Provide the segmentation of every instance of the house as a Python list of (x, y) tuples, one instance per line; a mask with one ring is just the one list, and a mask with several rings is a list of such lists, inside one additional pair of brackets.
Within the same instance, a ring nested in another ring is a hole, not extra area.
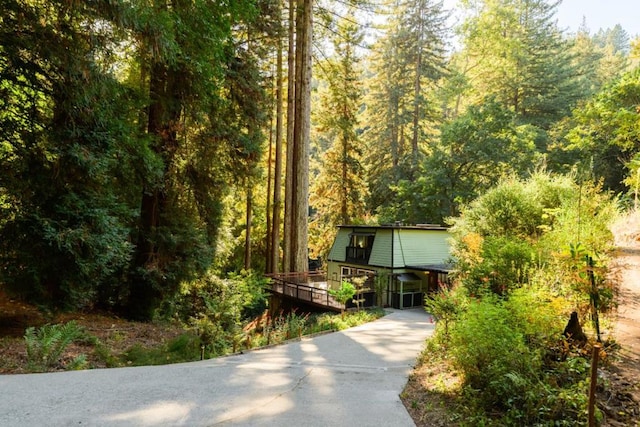
[[(402, 309), (422, 305), (425, 294), (437, 290), (440, 283), (446, 283), (449, 270), (450, 249), (448, 230), (443, 226), (427, 224), (408, 226), (395, 224), (391, 225), (344, 225), (340, 226), (327, 260), (327, 287), (339, 288), (343, 279), (348, 280), (358, 276), (364, 276), (368, 278), (366, 287), (373, 291), (365, 294), (365, 306), (378, 304), (382, 304)], [(374, 279), (377, 275), (382, 278), (378, 295), (374, 293), (375, 288)], [(379, 299), (374, 304), (373, 298)]]

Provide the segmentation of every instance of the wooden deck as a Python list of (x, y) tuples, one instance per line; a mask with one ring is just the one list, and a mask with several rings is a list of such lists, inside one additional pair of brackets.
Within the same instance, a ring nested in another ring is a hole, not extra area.
[(336, 301), (327, 291), (328, 287), (325, 272), (307, 272), (305, 273), (287, 273), (270, 275), (271, 282), (267, 290), (272, 293), (297, 300), (323, 308), (335, 311), (339, 311), (344, 310), (345, 306)]

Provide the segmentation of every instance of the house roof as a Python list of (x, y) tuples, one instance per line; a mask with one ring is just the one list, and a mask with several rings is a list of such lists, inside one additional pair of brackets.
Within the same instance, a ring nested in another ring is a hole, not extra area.
[(435, 271), (439, 272), (448, 273), (452, 271), (453, 267), (449, 264), (423, 264), (419, 265), (407, 265), (406, 268), (421, 271)]
[(408, 272), (410, 273), (401, 273), (397, 275), (398, 280), (402, 282), (422, 281), (421, 280), (420, 276), (419, 278), (415, 273)]
[(448, 230), (448, 227), (442, 225), (436, 224), (426, 224), (406, 225), (399, 223), (393, 224), (367, 225), (338, 225), (339, 228), (346, 228), (356, 230), (387, 229), (404, 229), (437, 230)]

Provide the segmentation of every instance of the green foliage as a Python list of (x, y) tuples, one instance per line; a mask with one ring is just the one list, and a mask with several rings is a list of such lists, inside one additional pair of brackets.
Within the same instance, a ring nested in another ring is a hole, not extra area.
[(440, 141), (432, 144), (429, 153), (420, 167), (420, 175), (414, 180), (402, 180), (393, 187), (398, 191), (395, 200), (386, 208), (381, 211), (382, 221), (402, 220), (411, 223), (442, 222), (445, 217), (457, 215), (463, 205), (470, 202), (493, 186), (497, 181), (526, 174), (538, 158), (535, 148), (536, 134), (530, 126), (516, 126), (514, 114), (494, 99), (484, 99), (481, 105), (470, 106), (466, 112), (455, 119), (443, 125)]
[(352, 299), (356, 292), (356, 288), (350, 281), (342, 280), (340, 288), (336, 289), (329, 289), (328, 291), (331, 296), (339, 303), (344, 305), (351, 299)]
[(169, 342), (164, 346), (157, 348), (146, 348), (140, 344), (136, 344), (125, 352), (121, 357), (121, 362), (129, 366), (144, 366), (186, 362), (199, 360), (201, 354), (200, 341), (199, 337), (191, 333), (184, 333)]
[(425, 310), (436, 317), (439, 322), (441, 321), (444, 328), (444, 339), (448, 341), (449, 333), (449, 325), (458, 318), (465, 308), (467, 303), (466, 299), (459, 288), (452, 290), (448, 288), (441, 288), (435, 294), (426, 296), (424, 303)]
[(468, 207), (464, 208), (460, 219), (454, 219), (457, 229), (474, 231), (482, 236), (504, 236), (525, 239), (531, 239), (539, 233), (539, 226), (544, 224), (543, 217), (545, 207), (537, 197), (535, 191), (529, 191), (528, 182), (515, 179), (505, 179), (470, 203)]
[(547, 205), (544, 215), (545, 225), (541, 228), (544, 232), (538, 241), (538, 246), (543, 252), (550, 253), (568, 250), (571, 245), (578, 242), (590, 253), (604, 255), (611, 249), (613, 237), (609, 227), (610, 221), (618, 216), (619, 208), (618, 201), (608, 193), (603, 191), (601, 187), (587, 182), (571, 184), (561, 190), (553, 199), (558, 201), (555, 206)]
[(362, 163), (363, 149), (360, 138), (358, 113), (362, 106), (363, 83), (358, 77), (362, 72), (357, 48), (362, 42), (363, 36), (352, 8), (345, 17), (339, 20), (332, 41), (335, 52), (334, 56), (318, 64), (318, 71), (322, 81), (318, 86), (319, 103), (318, 108), (314, 109), (313, 118), (318, 126), (315, 138), (317, 147), (313, 161), (318, 163), (317, 177), (312, 178), (310, 204), (314, 211), (309, 227), (311, 257), (327, 258), (337, 225), (357, 223), (363, 220), (366, 213), (365, 200), (367, 193), (364, 168)]
[(235, 43), (236, 31), (263, 31), (269, 27), (250, 27), (256, 15), (253, 1), (215, 5), (205, 1), (183, 2), (164, 9), (144, 2), (117, 2), (113, 4), (51, 0), (31, 2), (9, 0), (0, 9), (0, 52), (0, 167), (9, 173), (0, 175), (0, 280), (12, 293), (49, 307), (82, 308), (100, 305), (110, 308), (129, 307), (129, 316), (150, 319), (161, 302), (174, 296), (180, 283), (205, 274), (213, 260), (223, 208), (223, 198), (238, 179), (251, 173), (261, 150), (264, 94), (261, 71), (255, 53)]
[(487, 237), (482, 243), (482, 249), (479, 255), (480, 261), (476, 263), (465, 263), (461, 261), (460, 265), (466, 273), (459, 276), (469, 293), (473, 295), (481, 295), (487, 292), (503, 295), (507, 294), (512, 290), (521, 286), (528, 281), (529, 269), (535, 263), (534, 254), (534, 249), (528, 242), (508, 237)]
[(343, 316), (338, 316), (334, 314), (325, 314), (318, 316), (315, 322), (319, 330), (342, 330), (362, 324), (373, 321), (385, 315), (384, 309), (367, 309), (348, 313)]
[[(616, 203), (596, 185), (575, 182), (572, 176), (558, 176), (537, 172), (530, 179), (504, 181), (463, 209), (462, 216), (453, 220), (454, 246), (457, 267), (456, 278), (473, 297), (464, 311), (450, 324), (450, 338), (446, 342), (439, 330), (432, 348), (444, 351), (453, 358), (454, 365), (464, 374), (465, 425), (571, 425), (583, 423), (587, 401), (586, 388), (588, 363), (580, 352), (572, 353), (561, 335), (569, 312), (577, 309), (580, 313), (590, 313), (597, 320), (597, 310), (593, 310), (594, 300), (599, 308), (610, 305), (611, 285), (607, 280), (607, 271), (602, 266), (612, 238), (607, 224), (616, 214)], [(587, 253), (599, 254), (597, 265), (585, 264)], [(576, 235), (584, 244), (573, 244)]]
[(161, 316), (174, 318), (189, 326), (199, 338), (201, 343), (205, 346), (207, 355), (214, 356), (227, 353), (234, 345), (235, 337), (241, 329), (243, 322), (252, 318), (263, 312), (266, 307), (266, 295), (264, 289), (267, 280), (253, 272), (244, 272), (240, 274), (232, 274), (226, 279), (222, 279), (211, 272), (201, 279), (190, 283), (185, 283), (181, 292), (171, 300), (166, 300), (160, 311)]
[(383, 306), (384, 294), (386, 291), (389, 284), (389, 274), (379, 273), (375, 275), (373, 281), (374, 289), (376, 296), (377, 305), (380, 309)]
[(464, 372), (466, 382), (471, 388), (482, 390), (484, 407), (501, 406), (516, 394), (508, 388), (510, 384), (508, 375), (513, 374), (532, 378), (531, 373), (536, 371), (536, 357), (526, 345), (521, 331), (514, 329), (510, 317), (510, 312), (497, 300), (486, 297), (479, 301), (471, 302), (461, 317), (450, 329), (451, 354), (454, 359), (455, 366)]
[[(46, 325), (38, 328), (32, 327), (27, 328), (24, 336), (27, 354), (27, 361), (29, 370), (37, 372), (43, 372), (60, 365), (62, 356), (69, 345), (83, 336), (84, 330), (73, 321), (63, 324)], [(86, 355), (79, 355), (62, 367), (66, 369), (81, 369), (86, 363)]]
[(473, 83), (473, 92), (469, 95), (476, 99), (494, 95), (506, 107), (515, 112), (520, 123), (529, 124), (545, 131), (555, 121), (568, 114), (581, 95), (575, 64), (570, 54), (570, 45), (563, 36), (554, 18), (558, 4), (542, 0), (518, 1), (509, 0), (503, 1), (463, 2), (469, 13), (461, 28), (465, 57), (468, 62), (468, 77)]
[(238, 324), (242, 321), (256, 316), (265, 310), (267, 302), (267, 295), (264, 290), (267, 279), (253, 272), (244, 271), (239, 274), (230, 274), (228, 278), (223, 279), (214, 274), (210, 273), (198, 280), (184, 284), (180, 293), (172, 300), (167, 300), (160, 313), (162, 317), (172, 317), (185, 322), (190, 318), (202, 313), (213, 315), (226, 327)]
[(521, 331), (526, 342), (531, 348), (544, 349), (548, 348), (550, 343), (555, 342), (561, 334), (566, 323), (566, 314), (570, 309), (570, 302), (551, 290), (544, 284), (530, 285), (514, 290), (505, 302), (505, 306), (509, 309), (512, 323)]
[(132, 170), (136, 152), (134, 118), (135, 103), (131, 92), (117, 80), (110, 69), (113, 64), (108, 48), (118, 44), (120, 32), (96, 34), (90, 43), (87, 28), (104, 27), (100, 8), (94, 4), (79, 3), (72, 6), (55, 1), (25, 3), (11, 1), (3, 3), (0, 19), (3, 23), (0, 47), (4, 55), (0, 63), (0, 111), (0, 167), (9, 172), (0, 176), (0, 189), (6, 203), (0, 209), (0, 264), (1, 280), (14, 293), (48, 306), (84, 307), (94, 304), (103, 290), (111, 285), (111, 279), (129, 263), (132, 247), (129, 240), (129, 223), (134, 217), (123, 188), (131, 188), (127, 170)]
[(640, 149), (638, 142), (640, 135), (640, 125), (637, 119), (637, 107), (640, 103), (640, 68), (636, 68), (604, 88), (588, 103), (574, 111), (572, 126), (566, 137), (566, 143), (560, 146), (564, 151), (575, 152), (577, 159), (595, 179), (603, 179), (604, 187), (618, 193), (625, 192), (629, 189), (624, 183), (625, 175), (624, 165), (628, 163)]
[(548, 357), (548, 350), (559, 340), (564, 320), (559, 314), (558, 307), (562, 302), (550, 296), (546, 290), (535, 288), (522, 288), (514, 292), (508, 300), (486, 297), (480, 300), (472, 300), (466, 309), (453, 324), (451, 328), (448, 352), (453, 358), (453, 363), (464, 375), (465, 425), (491, 424), (514, 425), (571, 425), (582, 422), (587, 403), (586, 384), (588, 362), (580, 356), (571, 356), (562, 361)]
[(289, 339), (301, 337), (307, 330), (314, 320), (313, 318), (310, 318), (309, 314), (297, 314), (294, 310), (285, 315), (282, 313), (273, 320), (267, 333), (271, 334), (270, 339), (270, 343), (276, 343), (288, 340)]
[(568, 253), (562, 253), (565, 267), (567, 271), (566, 281), (572, 292), (575, 305), (582, 314), (588, 312), (598, 341), (601, 342), (599, 315), (607, 312), (615, 307), (615, 298), (614, 283), (607, 279), (608, 270), (600, 264), (601, 260), (596, 264), (594, 259), (581, 244), (570, 245)]
[[(419, 165), (424, 153), (435, 139), (437, 127), (442, 117), (440, 109), (441, 100), (436, 97), (437, 87), (447, 67), (445, 55), (448, 34), (447, 15), (442, 3), (430, 0), (422, 0), (413, 2), (400, 2), (389, 6), (386, 33), (372, 46), (371, 65), (371, 76), (365, 85), (368, 89), (365, 101), (364, 118), (365, 128), (361, 139), (367, 143), (363, 162), (366, 166), (369, 189), (369, 210), (374, 211), (393, 203), (396, 197), (394, 187), (402, 180), (411, 180), (417, 178)], [(404, 218), (392, 218), (396, 221)]]
[(570, 176), (556, 176), (545, 173), (537, 173), (527, 180), (511, 180), (503, 181), (464, 209), (461, 217), (453, 219), (454, 253), (459, 266), (457, 275), (471, 292), (477, 294), (484, 290), (502, 294), (529, 281), (535, 267), (542, 264), (555, 277), (558, 284), (565, 283), (562, 277), (563, 262), (557, 257), (578, 236), (588, 250), (601, 254), (606, 253), (612, 239), (606, 223), (616, 214), (616, 204), (606, 193), (601, 193), (596, 185), (576, 184)]

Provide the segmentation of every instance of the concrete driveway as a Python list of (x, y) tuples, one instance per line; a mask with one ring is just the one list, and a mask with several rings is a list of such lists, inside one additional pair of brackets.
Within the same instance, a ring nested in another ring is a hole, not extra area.
[(399, 398), (415, 360), (434, 327), (423, 309), (392, 312), (378, 321), (340, 332), (320, 336), (266, 349), (206, 361), (162, 366), (92, 370), (56, 373), (0, 376), (0, 426), (306, 426), (410, 426), (414, 424)]

